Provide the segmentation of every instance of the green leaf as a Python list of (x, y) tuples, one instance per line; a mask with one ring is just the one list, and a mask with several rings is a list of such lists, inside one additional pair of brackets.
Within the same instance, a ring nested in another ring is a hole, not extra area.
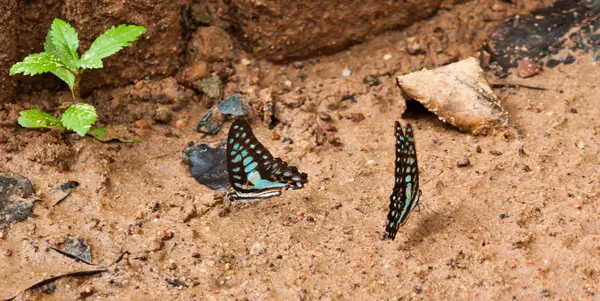
[(62, 124), (68, 129), (70, 129), (76, 132), (81, 136), (85, 136), (90, 129), (92, 125), (96, 122), (97, 116), (95, 108), (92, 105), (84, 103), (77, 103), (69, 107), (62, 116), (61, 119)]
[(60, 121), (49, 114), (41, 111), (37, 109), (32, 109), (30, 110), (24, 110), (20, 112), (20, 117), (18, 118), (18, 122), (22, 127), (29, 128), (51, 128), (55, 127), (60, 126)]
[(96, 69), (103, 68), (103, 64), (101, 60), (99, 59), (83, 59), (82, 57), (82, 59), (78, 61), (78, 66), (79, 68), (88, 69)]
[(12, 66), (9, 72), (10, 76), (18, 73), (22, 73), (25, 75), (34, 75), (53, 71), (64, 66), (55, 56), (49, 53), (42, 52), (28, 55), (22, 62), (19, 62)]
[(82, 56), (79, 65), (82, 68), (101, 68), (102, 64), (101, 59), (108, 57), (125, 47), (130, 46), (132, 42), (137, 40), (140, 35), (146, 32), (146, 28), (139, 26), (122, 24), (116, 27), (112, 27), (99, 36), (92, 44), (89, 49)]
[(102, 142), (107, 142), (115, 140), (125, 143), (138, 143), (142, 141), (138, 138), (126, 139), (118, 137), (114, 137), (108, 136), (108, 129), (106, 128), (95, 128), (90, 130), (87, 134)]
[(62, 80), (67, 83), (70, 89), (72, 91), (76, 80), (75, 75), (68, 70), (64, 68), (59, 68), (50, 72)]
[(77, 69), (77, 62), (79, 58), (78, 52), (77, 52), (79, 44), (78, 36), (76, 30), (69, 24), (62, 20), (55, 18), (47, 35), (44, 47), (45, 52), (53, 54), (67, 66), (72, 69)]

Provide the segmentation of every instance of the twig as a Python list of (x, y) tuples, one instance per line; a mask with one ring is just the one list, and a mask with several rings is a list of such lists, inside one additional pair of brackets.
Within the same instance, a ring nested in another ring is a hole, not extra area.
[(107, 270), (104, 268), (98, 268), (100, 269), (84, 271), (71, 272), (55, 276), (53, 276), (49, 278), (36, 283), (33, 285), (19, 292), (13, 296), (9, 298), (4, 300), (5, 301), (9, 301), (14, 299), (22, 293), (33, 288), (35, 288), (52, 282), (57, 280), (61, 278), (72, 276), (83, 276), (92, 275), (98, 273), (106, 272)]
[(491, 87), (494, 88), (500, 88), (504, 87), (515, 88), (525, 88), (535, 90), (548, 90), (547, 88), (531, 86), (519, 84), (503, 83), (498, 83), (494, 84), (491, 84)]

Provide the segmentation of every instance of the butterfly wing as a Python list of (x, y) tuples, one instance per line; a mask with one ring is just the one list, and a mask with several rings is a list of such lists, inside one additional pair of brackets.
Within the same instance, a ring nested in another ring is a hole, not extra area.
[[(233, 122), (228, 135), (227, 144), (227, 165), (230, 182), (235, 191), (243, 195), (248, 195), (248, 198), (252, 198), (261, 192), (272, 190), (291, 189), (297, 189), (301, 188), (308, 182), (306, 173), (299, 172), (297, 168), (289, 165), (279, 158), (273, 158), (272, 154), (262, 145), (254, 135), (248, 123), (244, 120), (238, 119)], [(275, 196), (273, 193), (268, 196)]]
[(413, 209), (418, 205), (420, 193), (418, 186), (418, 169), (416, 151), (412, 127), (409, 123), (406, 127), (406, 133), (404, 133), (400, 124), (396, 120), (395, 125), (396, 150), (395, 171), (395, 182), (393, 191), (390, 197), (390, 203), (388, 217), (388, 224), (386, 227), (387, 238), (394, 240), (399, 227), (405, 223)]

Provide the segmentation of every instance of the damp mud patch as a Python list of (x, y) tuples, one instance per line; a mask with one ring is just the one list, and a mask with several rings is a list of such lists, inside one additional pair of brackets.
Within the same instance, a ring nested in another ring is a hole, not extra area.
[(503, 78), (511, 74), (509, 69), (517, 66), (520, 60), (529, 59), (541, 65), (551, 68), (561, 64), (572, 64), (576, 58), (570, 52), (580, 50), (586, 53), (593, 51), (595, 61), (600, 60), (599, 45), (600, 35), (597, 29), (599, 24), (600, 0), (560, 0), (552, 5), (526, 16), (516, 16), (509, 19), (496, 28), (482, 46), (483, 50), (482, 56), (488, 56), (489, 66), (482, 57), (483, 65), (490, 68), (498, 77)]
[(188, 147), (184, 151), (184, 162), (190, 166), (190, 173), (198, 183), (205, 185), (214, 190), (224, 190), (228, 188), (230, 184), (228, 175), (226, 157), (226, 141), (225, 140), (211, 144), (207, 144), (203, 143)]

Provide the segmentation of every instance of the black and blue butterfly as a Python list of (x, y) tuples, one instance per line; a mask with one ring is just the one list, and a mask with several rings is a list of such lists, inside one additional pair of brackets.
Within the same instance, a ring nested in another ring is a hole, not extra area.
[(308, 174), (300, 172), (296, 167), (290, 166), (280, 158), (274, 158), (271, 154), (257, 139), (254, 135), (250, 126), (247, 122), (241, 119), (237, 119), (232, 124), (230, 128), (227, 140), (227, 167), (230, 183), (234, 191), (226, 195), (229, 200), (240, 200), (263, 199), (278, 196), (280, 196), (282, 191), (287, 189), (291, 190), (303, 188), (308, 182)]
[(396, 156), (395, 165), (395, 182), (393, 191), (390, 197), (390, 203), (388, 216), (388, 223), (385, 230), (386, 234), (385, 238), (394, 240), (399, 227), (405, 224), (410, 214), (419, 204), (419, 198), (421, 195), (421, 190), (419, 190), (419, 186), (417, 158), (413, 130), (411, 125), (407, 124), (404, 133), (399, 122), (395, 121), (395, 136), (396, 140), (395, 149)]

